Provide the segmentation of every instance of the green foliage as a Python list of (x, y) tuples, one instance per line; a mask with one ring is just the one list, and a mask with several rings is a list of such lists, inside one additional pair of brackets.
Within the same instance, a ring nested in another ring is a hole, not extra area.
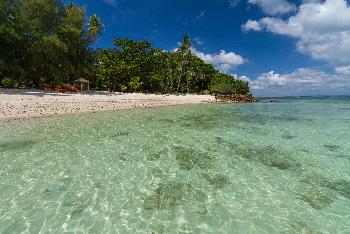
[(69, 83), (78, 78), (83, 77), (91, 81), (93, 88), (101, 90), (131, 92), (194, 93), (202, 93), (209, 90), (214, 93), (245, 93), (250, 92), (247, 83), (237, 81), (232, 77), (220, 73), (211, 65), (206, 63), (191, 52), (191, 42), (189, 36), (185, 35), (182, 42), (176, 51), (165, 51), (155, 47), (147, 40), (136, 41), (129, 39), (114, 38), (114, 48), (93, 51), (91, 46), (103, 32), (103, 25), (99, 16), (86, 17), (86, 10), (71, 3), (67, 4), (60, 0), (0, 0), (0, 77), (16, 77), (15, 81), (4, 78), (2, 86), (11, 87), (18, 85), (42, 87), (43, 83), (52, 83), (56, 84)]
[(210, 85), (210, 92), (213, 93), (226, 95), (229, 94), (245, 94), (249, 93), (249, 88), (248, 83), (240, 80), (237, 80), (232, 76), (226, 74), (216, 73)]
[(98, 88), (105, 87), (109, 90), (124, 91), (160, 92), (165, 93), (200, 93), (208, 89), (213, 77), (220, 73), (214, 69), (212, 65), (206, 63), (191, 52), (191, 43), (187, 34), (177, 50), (172, 52), (162, 50), (157, 48), (153, 48), (150, 42), (144, 40), (140, 41), (134, 41), (130, 39), (123, 39), (117, 38), (114, 40), (115, 48), (111, 49), (101, 50), (97, 51), (97, 74), (96, 85)]
[(81, 76), (88, 76), (92, 69), (93, 61), (92, 52), (89, 46), (95, 41), (102, 31), (102, 24), (97, 16), (93, 15), (88, 23), (89, 27), (85, 29), (87, 21), (85, 14), (85, 10), (72, 4), (64, 4), (58, 0), (1, 0), (0, 5), (0, 75), (16, 77), (25, 83), (33, 83), (40, 87), (43, 82), (53, 82), (57, 80), (63, 82), (67, 82)]
[(134, 76), (136, 77), (133, 77), (129, 83), (129, 86), (132, 91), (139, 91), (140, 88), (142, 84), (142, 82), (140, 81), (140, 77), (138, 76)]
[(103, 26), (101, 20), (98, 16), (94, 14), (94, 15), (90, 17), (89, 24), (88, 32), (89, 42), (92, 43), (96, 40), (98, 36), (102, 35), (103, 30)]
[(16, 86), (16, 82), (12, 79), (8, 77), (6, 77), (2, 79), (1, 82), (1, 86), (4, 88), (14, 88)]

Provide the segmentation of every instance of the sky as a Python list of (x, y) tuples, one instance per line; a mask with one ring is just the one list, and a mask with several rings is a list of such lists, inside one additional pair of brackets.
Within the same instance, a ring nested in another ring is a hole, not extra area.
[(294, 96), (317, 95), (350, 95), (350, 0), (189, 0), (73, 0), (72, 2), (86, 8), (88, 16), (95, 13), (102, 19), (104, 26), (104, 33), (93, 47), (98, 48), (113, 47), (113, 37), (131, 38), (135, 40), (145, 39), (151, 41), (154, 46), (167, 50), (175, 49), (185, 34), (189, 34), (192, 42), (192, 51), (206, 62), (214, 65), (216, 69), (234, 76), (250, 83), (251, 91), (258, 96)]

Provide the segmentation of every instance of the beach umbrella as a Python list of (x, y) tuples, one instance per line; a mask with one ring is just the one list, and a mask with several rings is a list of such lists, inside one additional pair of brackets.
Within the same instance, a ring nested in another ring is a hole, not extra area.
[(81, 87), (80, 91), (81, 90), (83, 89), (83, 85), (86, 84), (87, 84), (88, 88), (89, 91), (89, 85), (91, 82), (83, 78), (80, 78), (74, 81), (79, 84), (80, 84), (80, 89)]

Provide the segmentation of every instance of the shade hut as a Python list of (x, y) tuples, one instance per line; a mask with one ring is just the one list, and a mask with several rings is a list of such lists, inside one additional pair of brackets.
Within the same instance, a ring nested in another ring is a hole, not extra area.
[(75, 83), (80, 84), (80, 90), (82, 90), (85, 84), (86, 86), (87, 84), (87, 88), (89, 91), (89, 86), (91, 82), (90, 82), (87, 80), (82, 78), (78, 78), (80, 79), (75, 80)]

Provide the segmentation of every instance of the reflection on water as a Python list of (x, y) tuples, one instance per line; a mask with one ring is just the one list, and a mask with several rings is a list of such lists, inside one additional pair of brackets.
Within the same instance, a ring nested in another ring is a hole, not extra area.
[(191, 105), (95, 114), (89, 115), (15, 121), (11, 123), (0, 123), (0, 233), (40, 232), (127, 233), (347, 233), (349, 225), (350, 193), (350, 127), (349, 122), (350, 100), (328, 100), (308, 99), (282, 100), (278, 103), (222, 105)]

